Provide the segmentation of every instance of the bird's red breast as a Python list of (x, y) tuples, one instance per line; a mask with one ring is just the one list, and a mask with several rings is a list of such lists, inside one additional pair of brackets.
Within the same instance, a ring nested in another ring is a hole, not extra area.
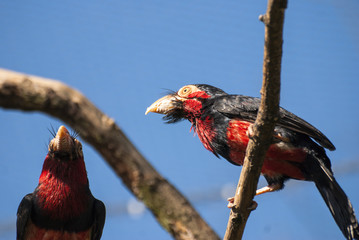
[(39, 179), (39, 184), (36, 193), (42, 210), (55, 219), (68, 219), (74, 216), (77, 216), (84, 212), (89, 205), (88, 188), (88, 181), (84, 161), (81, 159), (74, 161), (55, 161), (47, 156), (44, 163), (42, 172)]
[[(274, 177), (279, 174), (285, 175), (292, 178), (303, 180), (306, 178), (303, 175), (301, 170), (290, 162), (303, 162), (306, 156), (306, 152), (301, 148), (297, 148), (282, 144), (272, 144), (269, 148), (266, 155), (263, 165), (262, 169), (262, 173), (268, 175), (266, 176)], [(227, 132), (227, 139), (230, 153), (229, 154), (229, 158), (235, 163), (239, 165), (243, 165), (246, 149), (249, 139), (247, 134), (248, 128), (251, 123), (245, 121), (235, 120), (231, 120), (228, 125)]]

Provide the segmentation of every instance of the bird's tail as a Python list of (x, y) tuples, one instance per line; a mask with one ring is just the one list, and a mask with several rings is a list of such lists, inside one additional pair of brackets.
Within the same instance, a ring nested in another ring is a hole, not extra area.
[(331, 171), (327, 168), (322, 160), (315, 157), (317, 161), (310, 161), (313, 174), (312, 177), (318, 189), (330, 211), (338, 226), (346, 238), (352, 240), (357, 239), (359, 240), (359, 231), (358, 222), (354, 213), (354, 210), (350, 201), (347, 196), (343, 190), (339, 185), (335, 179)]

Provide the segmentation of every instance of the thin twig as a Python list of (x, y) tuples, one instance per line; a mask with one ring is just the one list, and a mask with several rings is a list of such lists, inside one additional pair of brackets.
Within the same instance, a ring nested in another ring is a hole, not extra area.
[(263, 83), (261, 91), (261, 102), (257, 118), (253, 126), (253, 135), (250, 140), (247, 147), (246, 154), (242, 171), (240, 177), (235, 195), (234, 206), (231, 211), (227, 227), (226, 233), (224, 237), (225, 240), (237, 240), (242, 238), (245, 226), (250, 213), (256, 206), (253, 200), (266, 152), (272, 141), (272, 136), (275, 124), (278, 118), (280, 91), (280, 78), (281, 68), (282, 46), (283, 41), (282, 37), (284, 18), (284, 14), (287, 4), (287, 0), (269, 0), (266, 14), (259, 19), (265, 23), (265, 41), (263, 71)]

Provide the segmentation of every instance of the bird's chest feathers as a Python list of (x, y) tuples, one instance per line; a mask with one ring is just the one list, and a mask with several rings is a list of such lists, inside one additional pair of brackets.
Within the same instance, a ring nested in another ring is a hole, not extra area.
[(192, 128), (197, 134), (200, 140), (206, 149), (214, 153), (216, 152), (212, 146), (212, 143), (216, 133), (215, 132), (213, 126), (213, 119), (209, 116), (203, 116), (202, 102), (199, 101), (194, 99), (190, 99), (185, 101), (183, 105), (184, 109), (184, 112), (186, 112), (186, 117), (192, 124)]
[(39, 181), (39, 184), (36, 190), (36, 194), (39, 206), (42, 212), (51, 218), (56, 219), (70, 219), (79, 215), (84, 212), (89, 205), (89, 192), (87, 177), (85, 168), (81, 166), (83, 163), (63, 162), (45, 162)]
[(228, 144), (230, 151), (230, 159), (240, 165), (243, 165), (243, 162), (245, 155), (246, 148), (249, 141), (249, 139), (247, 135), (247, 131), (250, 124), (249, 122), (243, 121), (231, 121), (228, 123), (227, 134), (227, 138)]
[(208, 116), (203, 119), (201, 118), (197, 118), (192, 120), (192, 126), (195, 131), (197, 134), (200, 140), (206, 149), (214, 153), (215, 153), (214, 149), (212, 145), (215, 137), (216, 131), (214, 131), (213, 124), (213, 120)]

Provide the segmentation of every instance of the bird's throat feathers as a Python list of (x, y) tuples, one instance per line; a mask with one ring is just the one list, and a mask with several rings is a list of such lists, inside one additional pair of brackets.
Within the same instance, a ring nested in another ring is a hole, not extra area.
[(185, 112), (187, 113), (186, 118), (187, 118), (191, 121), (192, 118), (197, 118), (201, 116), (202, 112), (202, 103), (199, 101), (195, 99), (187, 99), (183, 104), (184, 113)]
[(81, 214), (89, 204), (89, 197), (90, 193), (85, 165), (83, 159), (79, 159), (74, 161), (61, 161), (54, 159), (47, 155), (44, 163), (42, 172), (39, 179), (39, 184), (36, 190), (37, 197), (39, 206), (42, 212), (52, 218), (61, 219), (67, 219)]
[(215, 137), (215, 133), (216, 133), (213, 128), (213, 119), (208, 116), (204, 119), (196, 118), (189, 120), (192, 124), (191, 130), (192, 129), (194, 129), (195, 133), (197, 133), (198, 136), (205, 148), (213, 153), (217, 156), (218, 156), (213, 146), (212, 147), (213, 140)]
[[(216, 133), (214, 126), (214, 119), (208, 115), (204, 115), (204, 111), (203, 103), (197, 99), (187, 99), (183, 104), (184, 112), (187, 113), (186, 117), (192, 124), (191, 130), (192, 128), (198, 136), (205, 148), (213, 153), (218, 157), (218, 155), (213, 146), (214, 140)], [(208, 95), (201, 95), (202, 98), (208, 98)]]

